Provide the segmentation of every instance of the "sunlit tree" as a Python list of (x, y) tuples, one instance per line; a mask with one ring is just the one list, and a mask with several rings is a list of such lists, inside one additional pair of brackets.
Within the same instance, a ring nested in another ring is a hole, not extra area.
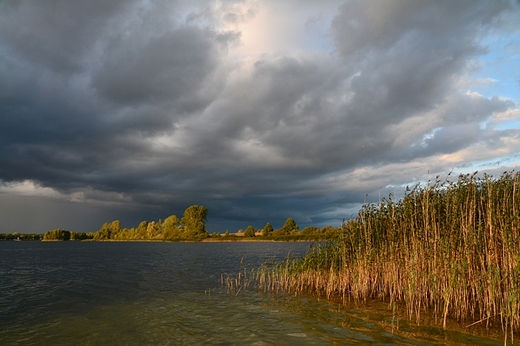
[(148, 226), (148, 222), (146, 221), (142, 221), (138, 226), (136, 231), (137, 235), (137, 239), (147, 239), (148, 235), (147, 232)]
[(288, 218), (285, 223), (283, 227), (277, 231), (278, 235), (289, 235), (298, 232), (299, 228), (295, 221), (291, 218)]
[(117, 239), (119, 236), (120, 231), (121, 233), (121, 224), (119, 220), (115, 220), (110, 224), (111, 234), (111, 238), (113, 239)]
[(163, 237), (162, 236), (159, 232), (158, 224), (154, 221), (152, 221), (148, 223), (147, 228), (146, 235), (147, 233), (147, 239), (160, 239)]
[(71, 234), (71, 233), (72, 232), (61, 229), (55, 229), (45, 233), (43, 236), (43, 240), (59, 240), (66, 241), (70, 240)]
[(246, 229), (244, 233), (244, 237), (255, 237), (255, 231), (254, 229), (250, 224)]
[(307, 226), (309, 227), (305, 227), (301, 232), (301, 234), (307, 235), (316, 234), (320, 234), (320, 229), (315, 226)]
[(162, 224), (162, 232), (164, 236), (164, 239), (175, 239), (180, 237), (180, 233), (181, 229), (179, 224), (180, 222), (179, 218), (175, 215), (170, 215), (170, 216), (166, 218)]
[(70, 240), (82, 240), (87, 239), (87, 234), (82, 232), (70, 232)]
[(205, 226), (207, 219), (207, 215), (208, 211), (205, 207), (198, 205), (192, 205), (185, 210), (181, 223), (183, 226), (182, 238), (195, 238), (203, 236), (207, 234)]
[(111, 224), (107, 223), (104, 223), (100, 229), (95, 233), (94, 238), (94, 239), (99, 240), (104, 240), (111, 239), (111, 232), (112, 234)]
[(272, 234), (274, 230), (270, 223), (268, 222), (267, 222), (262, 231), (262, 236), (268, 236)]

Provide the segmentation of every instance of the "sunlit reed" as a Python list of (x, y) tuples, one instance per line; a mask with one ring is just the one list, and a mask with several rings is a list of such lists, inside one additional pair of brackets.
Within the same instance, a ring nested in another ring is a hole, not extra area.
[(262, 290), (274, 292), (280, 290), (297, 294), (311, 294), (332, 299), (364, 301), (368, 299), (379, 299), (389, 302), (390, 308), (396, 303), (405, 305), (409, 318), (420, 323), (421, 313), (428, 311), (445, 327), (448, 316), (470, 325), (502, 326), (506, 340), (520, 329), (520, 246), (519, 223), (520, 216), (519, 173), (507, 172), (497, 179), (490, 176), (460, 175), (457, 181), (438, 181), (406, 190), (405, 196), (397, 201), (391, 196), (376, 204), (370, 203), (363, 206), (358, 215), (344, 226), (340, 237), (321, 246), (317, 244), (302, 259), (290, 259), (278, 264), (266, 264), (256, 272), (256, 282)]

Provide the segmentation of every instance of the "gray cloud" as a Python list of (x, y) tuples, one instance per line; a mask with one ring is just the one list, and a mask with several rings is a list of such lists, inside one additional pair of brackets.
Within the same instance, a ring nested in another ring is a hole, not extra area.
[(0, 36), (4, 44), (8, 45), (11, 52), (24, 58), (30, 63), (40, 65), (36, 68), (49, 68), (58, 73), (74, 73), (86, 68), (83, 58), (95, 42), (112, 16), (116, 15), (125, 5), (125, 1), (87, 1), (81, 0), (73, 3), (68, 1), (53, 1), (45, 3), (36, 3), (13, 1), (3, 1), (2, 6), (2, 20), (0, 24)]
[[(0, 181), (4, 183), (3, 201), (23, 215), (19, 193), (9, 187), (25, 181), (35, 182), (24, 198), (33, 208), (50, 198), (53, 209), (48, 214), (72, 223), (82, 205), (91, 213), (99, 211), (84, 231), (94, 230), (101, 215), (129, 223), (181, 213), (189, 204), (202, 204), (210, 208), (210, 226), (218, 230), (254, 223), (257, 228), (269, 221), (283, 224), (284, 218), (293, 217), (301, 223), (322, 225), (347, 216), (364, 200), (365, 195), (425, 178), (427, 172), (444, 173), (457, 166), (488, 160), (497, 149), (510, 154), (519, 130), (500, 130), (486, 123), (492, 115), (517, 107), (514, 102), (499, 97), (489, 98), (462, 89), (475, 67), (474, 60), (487, 51), (481, 40), (500, 31), (506, 14), (511, 17), (512, 3), (507, 1), (431, 1), (350, 1), (340, 4), (330, 24), (331, 51), (282, 53), (269, 51), (262, 55), (244, 58), (235, 51), (242, 46), (248, 23), (261, 13), (264, 3), (244, 10), (239, 3), (194, 3), (192, 8), (181, 2), (79, 1), (15, 2), (5, 1), (0, 4)], [(322, 17), (321, 13), (302, 20), (302, 36), (310, 22)], [(62, 199), (76, 201), (70, 209), (57, 206)], [(463, 156), (477, 146), (482, 149), (479, 157)], [(438, 161), (444, 155), (457, 155), (459, 161)], [(58, 195), (41, 196), (39, 190), (49, 188)]]

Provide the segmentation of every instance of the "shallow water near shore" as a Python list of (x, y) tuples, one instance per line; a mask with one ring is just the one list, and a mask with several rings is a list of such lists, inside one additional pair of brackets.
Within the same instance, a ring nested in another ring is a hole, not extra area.
[(347, 345), (352, 344), (397, 345), (504, 345), (502, 340), (473, 336), (464, 332), (449, 332), (437, 327), (418, 327), (401, 319), (396, 319), (392, 312), (378, 305), (371, 308), (349, 307), (312, 298), (265, 294), (250, 290), (231, 292), (221, 285), (221, 276), (236, 275), (244, 266), (251, 268), (258, 267), (265, 260), (283, 260), (289, 252), (294, 256), (304, 255), (310, 243), (160, 243), (0, 242), (0, 344), (5, 345), (276, 345)]

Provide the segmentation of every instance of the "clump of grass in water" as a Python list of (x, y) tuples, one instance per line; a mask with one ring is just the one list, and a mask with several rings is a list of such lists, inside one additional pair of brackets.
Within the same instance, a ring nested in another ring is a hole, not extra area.
[(301, 259), (288, 259), (281, 263), (266, 264), (256, 272), (256, 281), (261, 290), (273, 292), (282, 291), (297, 294), (311, 294), (332, 299), (363, 301), (374, 299), (387, 300), (392, 307), (396, 303), (404, 303), (410, 319), (420, 322), (421, 312), (430, 311), (445, 328), (447, 317), (453, 317), (469, 326), (486, 323), (486, 327), (500, 325), (504, 332), (504, 342), (513, 337), (520, 327), (520, 198), (519, 193), (520, 173), (506, 172), (499, 178), (494, 180), (491, 176), (461, 175), (456, 182), (445, 181), (407, 189), (404, 198), (396, 202), (390, 197), (377, 204), (372, 203), (364, 205), (356, 218), (345, 226), (340, 237), (324, 245), (316, 245)]
[(241, 268), (237, 276), (230, 276), (221, 274), (221, 285), (227, 287), (228, 292), (234, 292), (236, 296), (244, 289), (246, 289), (252, 285), (255, 281), (255, 270), (253, 269), (249, 271), (244, 263), (244, 259), (242, 257), (240, 266)]

